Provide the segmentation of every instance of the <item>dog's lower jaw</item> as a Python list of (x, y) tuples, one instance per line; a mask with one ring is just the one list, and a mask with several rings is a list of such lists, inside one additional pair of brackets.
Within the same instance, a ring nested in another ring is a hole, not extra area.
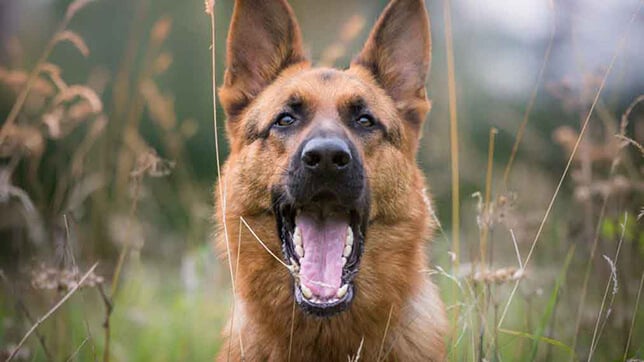
[[(238, 277), (238, 293), (233, 335), (221, 345), (220, 360), (227, 360), (229, 345), (232, 360), (241, 360), (240, 339), (244, 347), (244, 360), (287, 360), (290, 346), (292, 361), (309, 360), (313, 357), (325, 360), (345, 360), (349, 356), (354, 356), (362, 342), (361, 356), (363, 360), (377, 360), (379, 352), (406, 361), (442, 360), (444, 351), (443, 340), (446, 324), (441, 301), (435, 288), (423, 272), (427, 267), (424, 251), (424, 242), (420, 239), (408, 240), (408, 233), (396, 234), (391, 230), (401, 230), (418, 235), (420, 222), (397, 228), (389, 226), (372, 225), (365, 243), (366, 247), (360, 270), (355, 280), (356, 295), (350, 308), (331, 317), (323, 318), (308, 315), (294, 304), (291, 278), (288, 271), (277, 263), (258, 243), (244, 243), (240, 251), (240, 265)], [(251, 226), (266, 223), (262, 218), (271, 215), (247, 219)], [(264, 240), (268, 246), (280, 245), (279, 237), (275, 236)], [(370, 239), (380, 237), (377, 252), (369, 248)], [(228, 217), (229, 229), (238, 224), (234, 217)], [(381, 352), (380, 350), (385, 328), (388, 332)], [(256, 260), (255, 265), (245, 265), (243, 260)], [(388, 267), (377, 267), (384, 262)], [(235, 255), (237, 249), (233, 248), (231, 255)], [(293, 331), (291, 339), (291, 324)]]

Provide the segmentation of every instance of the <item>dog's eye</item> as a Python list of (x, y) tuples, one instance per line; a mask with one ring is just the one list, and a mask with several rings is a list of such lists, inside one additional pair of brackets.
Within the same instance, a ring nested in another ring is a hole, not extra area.
[(369, 115), (362, 115), (356, 119), (356, 123), (360, 126), (364, 128), (370, 128), (374, 126), (375, 125), (375, 121), (373, 117)]
[(291, 115), (286, 113), (284, 114), (280, 114), (277, 118), (274, 124), (279, 127), (287, 127), (292, 125), (297, 120)]

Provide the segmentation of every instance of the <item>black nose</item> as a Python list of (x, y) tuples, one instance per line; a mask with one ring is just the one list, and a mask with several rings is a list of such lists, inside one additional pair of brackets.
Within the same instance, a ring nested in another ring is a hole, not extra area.
[(304, 166), (309, 169), (324, 172), (336, 172), (344, 169), (348, 167), (352, 161), (352, 157), (347, 143), (338, 137), (315, 137), (307, 142), (302, 150), (301, 159)]

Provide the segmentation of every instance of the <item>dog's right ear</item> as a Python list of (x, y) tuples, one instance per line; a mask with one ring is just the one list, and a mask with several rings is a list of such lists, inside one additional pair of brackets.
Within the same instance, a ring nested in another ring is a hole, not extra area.
[(300, 30), (291, 8), (285, 0), (236, 0), (227, 40), (227, 67), (224, 77), (224, 83), (219, 92), (220, 101), (230, 122), (235, 122), (236, 118), (252, 100), (286, 68), (294, 64), (306, 61), (303, 50)]

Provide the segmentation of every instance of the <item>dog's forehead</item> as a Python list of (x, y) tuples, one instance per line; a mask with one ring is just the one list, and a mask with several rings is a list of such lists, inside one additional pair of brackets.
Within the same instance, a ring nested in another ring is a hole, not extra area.
[(304, 82), (313, 85), (324, 85), (328, 87), (335, 87), (342, 85), (351, 86), (361, 88), (366, 86), (363, 80), (347, 71), (333, 68), (308, 68), (310, 69), (305, 69), (289, 77), (289, 83), (297, 83)]
[(260, 130), (268, 129), (276, 116), (293, 106), (297, 107), (301, 105), (311, 119), (326, 119), (340, 121), (345, 116), (357, 112), (365, 112), (375, 116), (384, 127), (393, 134), (399, 134), (402, 126), (395, 103), (372, 77), (358, 69), (341, 70), (332, 68), (295, 68), (286, 70), (269, 86), (262, 92), (245, 117), (247, 124), (246, 128)]
[(279, 87), (282, 94), (299, 96), (303, 102), (309, 102), (314, 103), (321, 108), (332, 107), (336, 107), (350, 100), (361, 98), (367, 103), (378, 104), (378, 87), (367, 80), (362, 78), (358, 75), (347, 71), (330, 68), (314, 68), (307, 69), (284, 78)]

